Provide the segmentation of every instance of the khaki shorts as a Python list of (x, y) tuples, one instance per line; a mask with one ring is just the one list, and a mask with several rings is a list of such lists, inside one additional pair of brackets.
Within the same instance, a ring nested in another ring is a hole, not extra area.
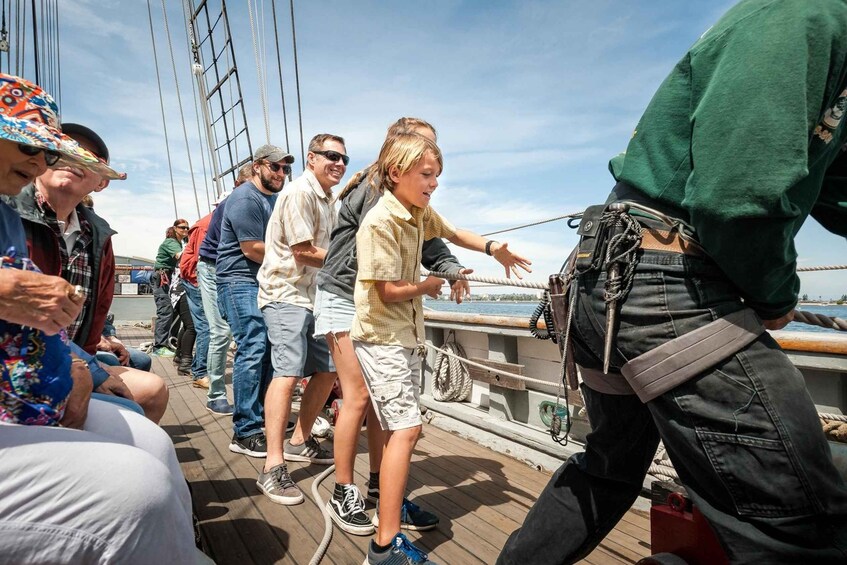
[(353, 340), (353, 347), (361, 366), (365, 381), (375, 410), (383, 430), (397, 431), (421, 425), (419, 398), (421, 378), (421, 358), (415, 350), (397, 346), (378, 345)]

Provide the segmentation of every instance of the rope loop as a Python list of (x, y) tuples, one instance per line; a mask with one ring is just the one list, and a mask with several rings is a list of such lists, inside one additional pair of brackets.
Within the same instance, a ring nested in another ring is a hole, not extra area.
[(473, 383), (466, 366), (459, 359), (466, 358), (465, 351), (456, 339), (454, 331), (450, 330), (444, 344), (438, 350), (433, 369), (433, 382), (432, 393), (435, 400), (445, 402), (452, 401), (461, 402), (469, 398)]

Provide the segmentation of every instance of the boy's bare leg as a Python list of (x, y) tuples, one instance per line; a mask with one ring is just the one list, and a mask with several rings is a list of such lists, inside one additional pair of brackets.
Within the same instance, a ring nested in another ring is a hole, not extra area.
[[(291, 445), (301, 445), (310, 436), (312, 427), (319, 412), (325, 404), (337, 376), (336, 372), (316, 372), (311, 378), (301, 399), (299, 415), (296, 426), (291, 437)], [(290, 397), (288, 403), (290, 412)], [(267, 410), (267, 403), (264, 408)]]
[(285, 428), (289, 418), (293, 393), (298, 377), (275, 377), (271, 381), (266, 392), (264, 405), (265, 411), (265, 432), (267, 443), (267, 455), (264, 469), (266, 473), (275, 466), (284, 463), (283, 447)]
[(389, 545), (400, 530), (400, 514), (410, 468), (411, 457), (421, 431), (421, 425), (410, 428), (385, 432), (386, 439), (382, 462), (380, 469), (380, 486), (379, 525), (376, 538), (377, 544), (384, 546)]
[[(371, 403), (358, 360), (355, 354), (348, 332), (327, 334), (327, 342), (341, 383), (343, 402), (335, 427), (334, 454), (336, 469), (336, 482), (340, 484), (352, 484), (357, 442), (363, 420)], [(371, 442), (369, 434), (369, 451), (373, 452), (377, 445)], [(371, 422), (376, 419), (369, 417), (369, 431)], [(372, 465), (371, 469), (379, 469), (379, 461), (376, 467)], [(381, 436), (378, 450), (381, 455)], [(380, 424), (376, 420), (375, 424), (378, 429)]]
[(380, 469), (383, 456), (384, 442), (385, 441), (384, 434), (377, 416), (373, 407), (372, 403), (368, 402), (367, 419), (368, 452), (369, 458), (369, 471), (372, 473), (378, 473)]

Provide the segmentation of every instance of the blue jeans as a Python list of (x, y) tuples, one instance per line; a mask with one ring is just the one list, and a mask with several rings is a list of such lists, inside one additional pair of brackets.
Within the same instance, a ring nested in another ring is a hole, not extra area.
[[(137, 349), (126, 347), (129, 354), (129, 367), (143, 371), (149, 372), (152, 367), (152, 358), (147, 354)], [(117, 356), (110, 352), (98, 351), (95, 356), (99, 362), (112, 366), (120, 366), (120, 362)]]
[[(815, 409), (801, 375), (766, 331), (756, 341), (727, 359), (644, 405), (635, 396), (604, 394), (581, 385), (592, 429), (582, 453), (576, 454), (557, 470), (520, 528), (510, 536), (498, 560), (499, 565), (526, 563), (571, 563), (586, 557), (603, 539), (635, 501), (660, 438), (664, 443), (690, 497), (710, 522), (732, 563), (847, 563), (847, 487), (834, 466)], [(712, 262), (675, 253), (643, 252), (630, 293), (619, 312), (620, 324), (610, 371), (617, 371), (626, 361), (743, 306), (736, 291)], [(574, 358), (579, 366), (602, 371), (605, 326), (604, 273), (580, 276), (572, 330)]]
[(207, 361), (207, 371), (210, 382), (207, 397), (209, 401), (226, 398), (225, 375), (227, 355), (231, 339), (230, 329), (223, 317), (219, 308), (215, 269), (213, 265), (200, 260), (197, 266), (197, 276), (202, 299), (203, 308), (209, 328), (209, 339)]
[(207, 361), (209, 345), (209, 324), (205, 315), (202, 302), (201, 291), (197, 285), (193, 285), (187, 281), (183, 281), (183, 285), (188, 303), (189, 310), (193, 321), (196, 334), (194, 358), (192, 364), (192, 376), (194, 380), (207, 376)]
[(233, 364), (233, 380), (234, 402), (233, 427), (235, 435), (239, 438), (244, 438), (262, 433), (261, 429), (264, 423), (263, 406), (264, 394), (271, 377), (270, 348), (265, 323), (257, 302), (258, 283), (218, 283), (218, 302), (220, 310), (231, 329), (237, 346)]

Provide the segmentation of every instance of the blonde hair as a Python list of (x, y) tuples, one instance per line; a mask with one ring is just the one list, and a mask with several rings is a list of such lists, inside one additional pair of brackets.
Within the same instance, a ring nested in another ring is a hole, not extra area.
[[(429, 129), (437, 140), (437, 131), (431, 124), (420, 118), (408, 117), (401, 117), (388, 127), (386, 138), (386, 142), (388, 138), (402, 134), (413, 133), (417, 130), (423, 128)], [(350, 191), (361, 183), (366, 177), (370, 185), (372, 196), (381, 192), (381, 188), (375, 177), (377, 161), (353, 175), (339, 195), (338, 200), (343, 199)]]
[(235, 183), (236, 187), (242, 184), (250, 179), (253, 174), (252, 163), (248, 162), (242, 166), (239, 170)]
[(443, 159), (441, 151), (435, 143), (426, 137), (416, 133), (404, 133), (388, 137), (382, 147), (375, 169), (375, 173), (378, 177), (382, 188), (393, 192), (396, 186), (390, 175), (393, 168), (400, 175), (405, 174), (415, 167), (427, 153), (431, 153), (438, 163), (440, 168), (443, 169)]

